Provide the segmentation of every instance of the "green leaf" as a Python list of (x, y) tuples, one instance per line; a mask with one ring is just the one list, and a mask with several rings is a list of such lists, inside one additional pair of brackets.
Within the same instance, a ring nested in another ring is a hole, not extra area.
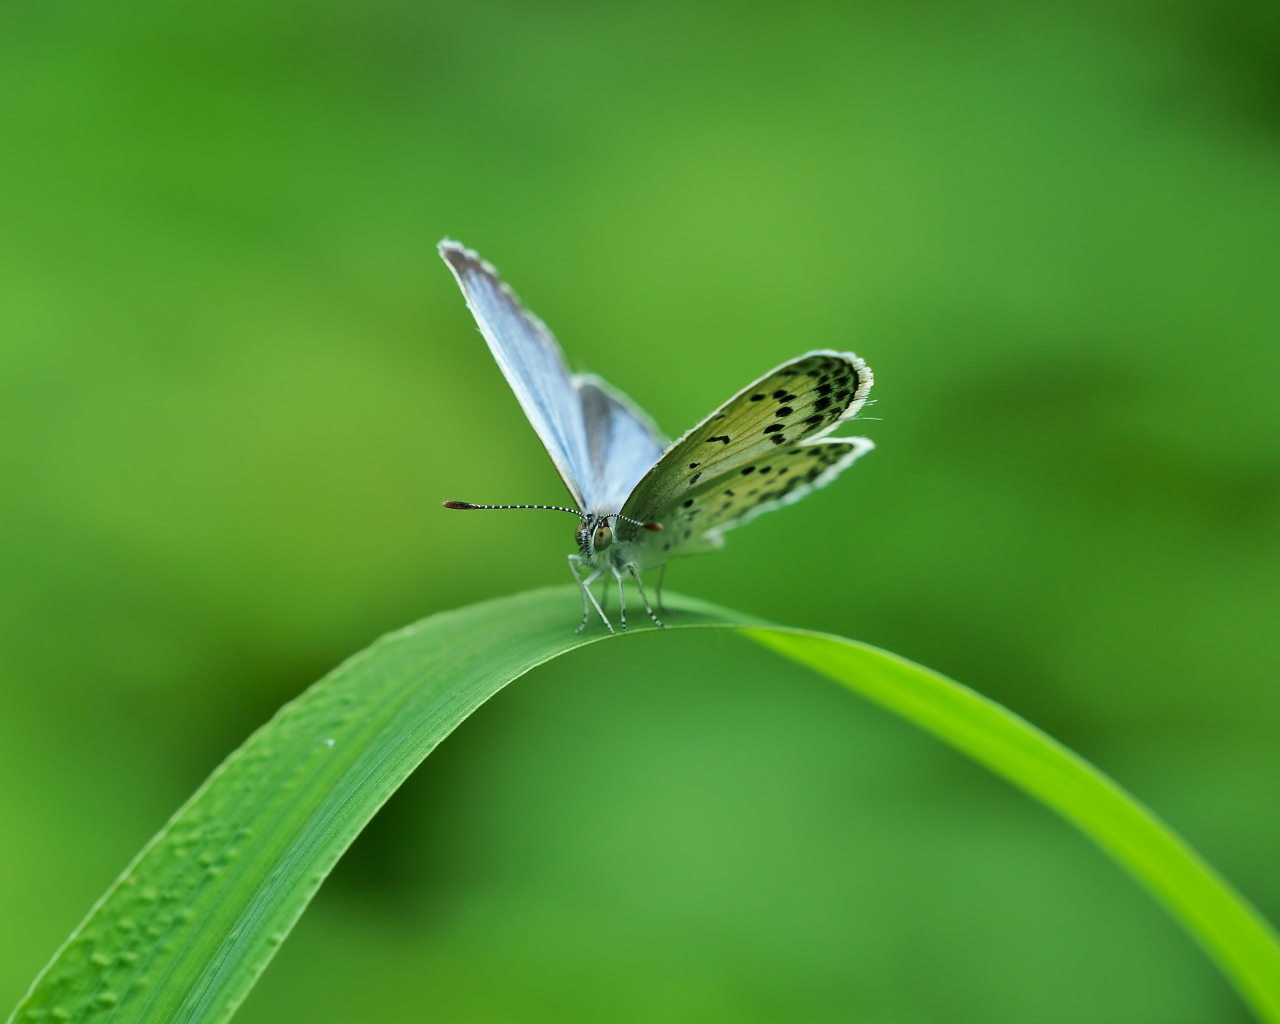
[[(341, 854), (383, 803), (440, 741), (489, 697), (533, 667), (576, 648), (608, 638), (599, 628), (582, 637), (571, 632), (579, 610), (575, 588), (536, 591), (438, 615), (379, 640), (291, 702), (223, 763), (127, 869), (55, 956), (10, 1021), (215, 1022), (230, 1019)], [(1139, 879), (1209, 953), (1262, 1020), (1280, 1023), (1280, 943), (1265, 921), (1156, 817), (1096, 769), (1009, 711), (950, 680), (881, 650), (830, 635), (776, 627), (690, 599), (672, 597), (676, 627), (731, 627), (766, 647), (806, 665), (922, 727), (1021, 787), (1072, 822)]]

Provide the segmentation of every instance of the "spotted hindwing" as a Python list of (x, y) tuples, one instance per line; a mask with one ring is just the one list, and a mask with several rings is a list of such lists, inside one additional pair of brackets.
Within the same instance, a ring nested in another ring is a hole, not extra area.
[(873, 446), (864, 438), (822, 440), (826, 435), (861, 409), (872, 384), (871, 370), (856, 355), (826, 350), (811, 352), (787, 362), (744, 389), (670, 447), (634, 490), (621, 511), (635, 521), (660, 523), (663, 531), (643, 536), (638, 529), (621, 522), (622, 537), (644, 549), (646, 562), (657, 564), (669, 555), (689, 553), (719, 543), (721, 533), (766, 511), (794, 501), (827, 482)]

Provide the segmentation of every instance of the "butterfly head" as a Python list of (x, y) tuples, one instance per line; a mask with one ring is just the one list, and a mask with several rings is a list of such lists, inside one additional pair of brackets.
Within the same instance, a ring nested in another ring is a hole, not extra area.
[(609, 547), (613, 542), (612, 516), (597, 514), (585, 515), (576, 532), (576, 540), (581, 553), (589, 558)]

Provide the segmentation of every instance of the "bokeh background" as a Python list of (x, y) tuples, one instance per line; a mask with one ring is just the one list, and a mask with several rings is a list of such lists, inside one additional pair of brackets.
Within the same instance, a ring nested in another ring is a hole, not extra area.
[[(880, 447), (834, 486), (732, 536), (724, 553), (672, 567), (669, 586), (780, 621), (855, 635), (931, 665), (1007, 704), (1094, 760), (1159, 811), (1270, 916), (1279, 919), (1280, 407), (1280, 19), (1273, 4), (786, 3), (273, 2), (180, 4), (6, 4), (0, 11), (0, 559), (0, 1004), (8, 1006), (123, 865), (223, 756), (284, 701), (379, 634), (441, 609), (563, 580), (573, 523), (554, 515), (456, 516), (440, 500), (559, 502), (564, 495), (433, 249), (444, 234), (481, 249), (554, 328), (575, 366), (605, 374), (676, 435), (756, 374), (809, 347), (853, 347), (876, 369), (876, 402), (862, 428)], [(238, 1021), (841, 1021), (1238, 1022), (1246, 1013), (1206, 959), (1122, 872), (1056, 818), (928, 738), (731, 636), (662, 634), (601, 645), (532, 674), (485, 708), (439, 750), (353, 847), (243, 1009)]]

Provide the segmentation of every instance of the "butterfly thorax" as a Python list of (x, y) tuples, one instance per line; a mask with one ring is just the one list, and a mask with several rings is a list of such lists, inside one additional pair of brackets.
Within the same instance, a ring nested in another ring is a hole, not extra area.
[(597, 568), (613, 567), (621, 571), (631, 564), (644, 568), (652, 567), (655, 563), (644, 550), (644, 545), (621, 537), (615, 528), (619, 525), (616, 514), (600, 512), (585, 516), (575, 535), (580, 554)]

